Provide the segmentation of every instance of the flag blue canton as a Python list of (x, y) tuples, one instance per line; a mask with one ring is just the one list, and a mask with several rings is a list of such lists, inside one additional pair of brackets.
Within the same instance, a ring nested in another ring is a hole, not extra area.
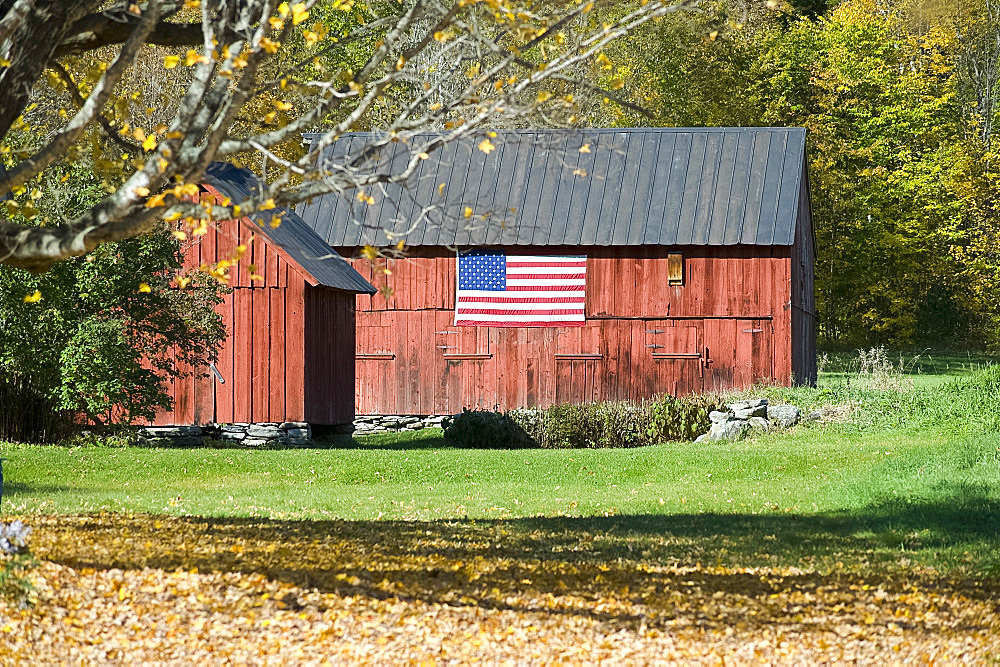
[(506, 257), (504, 253), (476, 251), (459, 255), (459, 289), (468, 290), (504, 291), (506, 287)]

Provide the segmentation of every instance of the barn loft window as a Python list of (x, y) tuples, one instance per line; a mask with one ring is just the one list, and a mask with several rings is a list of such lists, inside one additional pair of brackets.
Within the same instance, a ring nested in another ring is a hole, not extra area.
[(671, 286), (681, 286), (684, 282), (684, 266), (682, 253), (668, 253), (668, 284)]

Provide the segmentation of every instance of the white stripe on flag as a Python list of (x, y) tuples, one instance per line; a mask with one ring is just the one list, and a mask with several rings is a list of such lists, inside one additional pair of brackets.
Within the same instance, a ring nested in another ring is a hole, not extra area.
[(577, 313), (572, 313), (552, 315), (504, 314), (480, 314), (460, 313), (457, 318), (458, 321), (515, 321), (519, 322), (528, 321), (550, 322), (563, 321), (573, 321), (577, 322), (584, 321), (584, 314), (582, 309)]

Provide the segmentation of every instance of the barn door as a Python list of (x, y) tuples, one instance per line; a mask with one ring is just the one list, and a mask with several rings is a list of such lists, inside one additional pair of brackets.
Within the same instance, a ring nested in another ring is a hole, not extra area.
[(706, 389), (720, 392), (735, 388), (742, 389), (757, 383), (773, 381), (773, 321), (769, 318), (755, 319), (711, 319), (705, 321), (705, 344), (709, 361), (706, 374)]
[(599, 401), (607, 397), (605, 379), (603, 375), (603, 355), (601, 349), (601, 322), (592, 320), (582, 327), (569, 327), (555, 329), (556, 338), (554, 355), (555, 365), (554, 404), (568, 403), (579, 404)]
[(427, 406), (431, 413), (459, 413), (463, 408), (476, 409), (490, 409), (494, 407), (493, 389), (495, 372), (494, 351), (491, 344), (489, 328), (476, 326), (458, 327), (453, 324), (453, 312), (441, 311), (436, 314), (436, 324), (433, 334), (435, 361), (421, 369), (424, 384), (434, 388), (435, 396), (433, 403)]
[(356, 341), (356, 414), (394, 414), (396, 410), (396, 378), (395, 367), (396, 353), (392, 328), (393, 320), (392, 312), (357, 312)]
[(643, 320), (635, 324), (642, 329), (632, 339), (642, 341), (641, 355), (643, 359), (642, 366), (647, 369), (644, 395), (668, 394), (675, 396), (702, 392), (704, 387), (702, 337), (704, 328), (699, 320)]

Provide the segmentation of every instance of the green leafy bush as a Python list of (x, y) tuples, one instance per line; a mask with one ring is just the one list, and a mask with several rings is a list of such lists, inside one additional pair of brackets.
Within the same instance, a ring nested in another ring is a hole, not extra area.
[(511, 418), (509, 414), (490, 411), (474, 411), (466, 409), (461, 413), (443, 421), (444, 438), (451, 446), (463, 448), (482, 449), (517, 449), (537, 446), (520, 425)]
[(722, 399), (714, 396), (688, 396), (679, 398), (665, 397), (641, 403), (623, 402), (603, 402), (577, 405), (565, 404), (552, 406), (544, 410), (529, 409), (512, 411), (510, 415), (524, 430), (537, 445), (543, 448), (624, 448), (654, 444), (670, 440), (692, 440), (710, 429), (709, 412), (723, 408)]
[(675, 440), (692, 440), (707, 432), (711, 426), (709, 415), (712, 411), (725, 410), (724, 402), (719, 396), (703, 395), (692, 395), (679, 398), (667, 396), (643, 404), (644, 425), (643, 436), (643, 444), (654, 444), (659, 442)]
[[(99, 246), (87, 255), (60, 262), (39, 276), (3, 264), (0, 268), (0, 374), (4, 387), (0, 388), (0, 409), (19, 418), (0, 419), (0, 436), (35, 441), (53, 441), (66, 431), (54, 422), (59, 416), (76, 415), (92, 423), (129, 423), (152, 416), (157, 409), (171, 407), (166, 383), (185, 374), (181, 369), (201, 366), (211, 359), (226, 330), (214, 308), (224, 287), (204, 273), (195, 273), (185, 289), (172, 288), (171, 281), (182, 265), (181, 246), (166, 228), (158, 227), (138, 237)], [(39, 216), (31, 222), (44, 225), (85, 208), (102, 195), (101, 183), (84, 161), (65, 168), (64, 179), (46, 184), (47, 196), (39, 201)]]

